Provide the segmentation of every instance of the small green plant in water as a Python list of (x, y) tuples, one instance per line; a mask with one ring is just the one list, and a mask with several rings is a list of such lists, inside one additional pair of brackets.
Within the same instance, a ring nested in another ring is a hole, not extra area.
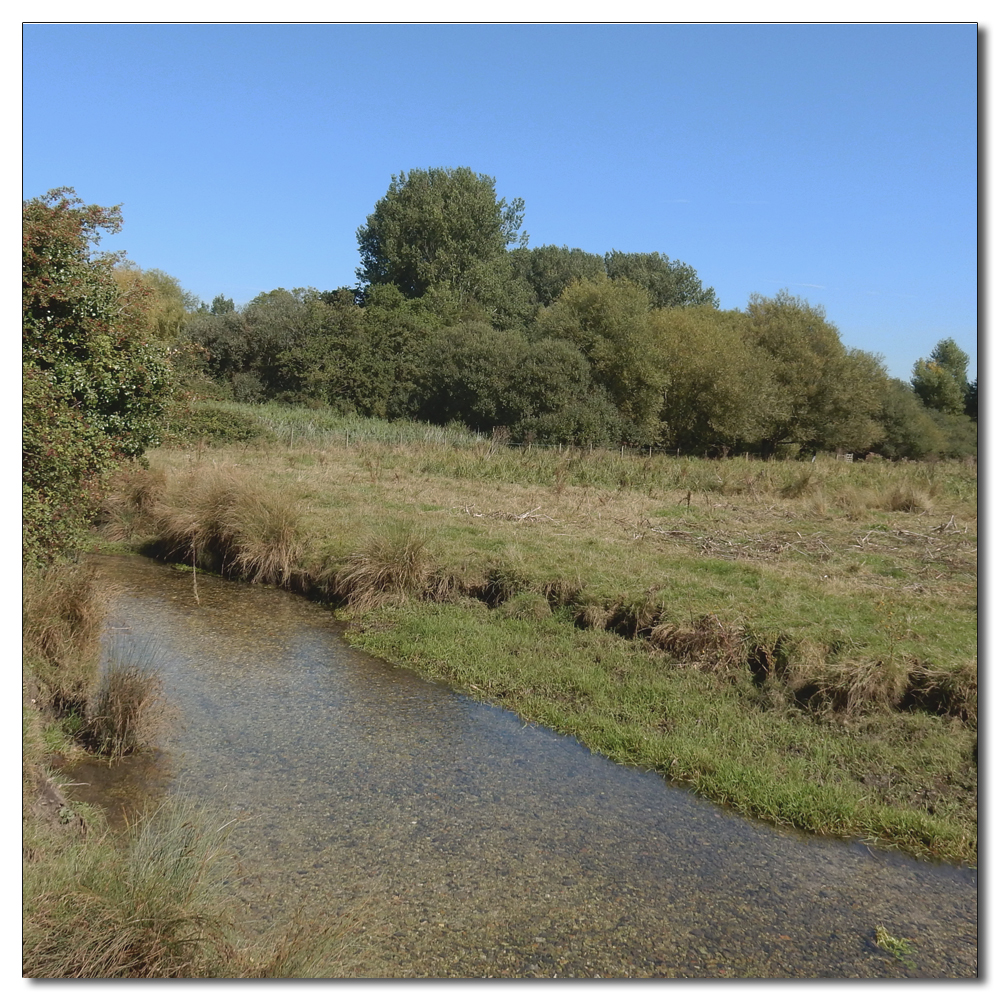
[(876, 925), (876, 946), (891, 955), (910, 969), (915, 969), (915, 964), (909, 958), (915, 951), (909, 939), (898, 938), (890, 934), (884, 925)]

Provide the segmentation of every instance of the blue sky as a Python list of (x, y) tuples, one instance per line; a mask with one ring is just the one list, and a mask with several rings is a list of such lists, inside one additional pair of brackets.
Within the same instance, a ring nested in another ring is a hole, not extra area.
[(272, 287), (353, 285), (358, 259), (355, 233), (398, 172), (418, 167), (465, 166), (494, 177), (500, 197), (524, 197), (531, 245), (564, 244), (594, 252), (655, 250), (691, 264), (727, 308), (743, 308), (752, 292), (771, 295), (783, 288), (824, 307), (846, 344), (883, 354), (891, 375), (908, 379), (915, 360), (951, 336), (971, 355), (970, 378), (977, 374), (977, 30), (975, 25), (38, 25), (24, 28), (24, 198), (68, 184), (88, 203), (123, 204), (125, 229), (103, 246), (123, 250), (141, 267), (163, 269), (205, 301), (222, 292), (241, 303)]

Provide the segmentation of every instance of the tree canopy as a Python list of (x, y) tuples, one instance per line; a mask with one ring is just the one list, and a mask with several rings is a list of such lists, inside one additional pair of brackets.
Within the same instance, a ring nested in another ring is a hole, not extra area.
[(664, 308), (708, 305), (718, 309), (720, 303), (712, 287), (704, 289), (694, 268), (678, 260), (673, 261), (657, 252), (649, 253), (627, 253), (613, 250), (605, 255), (605, 266), (608, 276), (613, 280), (625, 279), (632, 282), (647, 290), (653, 308)]
[(477, 298), (488, 292), (491, 285), (502, 279), (507, 246), (528, 237), (519, 235), (524, 213), (524, 200), (517, 198), (509, 204), (496, 196), (495, 179), (465, 167), (419, 169), (393, 176), (387, 194), (377, 202), (374, 211), (356, 233), (362, 263), (356, 274), (366, 284), (394, 284), (409, 298), (421, 296), (432, 286), (442, 284)]
[[(968, 356), (949, 338), (916, 364), (910, 387), (890, 383), (879, 357), (845, 345), (823, 309), (782, 291), (771, 298), (753, 294), (744, 309), (721, 310), (714, 288), (704, 286), (694, 267), (659, 252), (594, 252), (552, 244), (531, 248), (523, 231), (524, 202), (498, 198), (494, 179), (465, 167), (400, 172), (357, 233), (361, 262), (358, 288), (271, 290), (239, 308), (223, 294), (197, 306), (176, 280), (158, 270), (144, 271), (89, 252), (57, 306), (42, 302), (47, 285), (35, 282), (37, 302), (25, 305), (26, 355), (41, 375), (25, 392), (37, 394), (56, 386), (122, 455), (144, 447), (139, 422), (149, 392), (130, 374), (139, 404), (133, 411), (132, 393), (116, 395), (96, 326), (84, 361), (72, 361), (60, 324), (74, 294), (87, 300), (85, 316), (114, 315), (147, 349), (169, 347), (178, 384), (188, 396), (325, 405), (360, 415), (464, 422), (482, 432), (503, 425), (516, 440), (637, 444), (694, 452), (748, 451), (766, 456), (824, 449), (877, 450), (890, 457), (975, 453), (978, 382), (967, 382)], [(116, 210), (74, 204), (61, 206), (77, 227), (73, 254), (121, 222)], [(36, 265), (27, 255), (26, 290)]]
[(969, 355), (961, 350), (953, 339), (948, 338), (938, 342), (928, 359), (921, 358), (915, 363), (911, 384), (914, 391), (927, 408), (954, 415), (965, 413), (968, 388), (966, 372), (969, 361)]

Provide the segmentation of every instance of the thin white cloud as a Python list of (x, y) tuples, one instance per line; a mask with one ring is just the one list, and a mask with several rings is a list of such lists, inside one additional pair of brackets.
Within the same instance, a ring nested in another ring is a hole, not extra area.
[(806, 287), (824, 290), (827, 286), (819, 284), (799, 282), (790, 282), (777, 279), (766, 279), (768, 282), (779, 285), (782, 287)]

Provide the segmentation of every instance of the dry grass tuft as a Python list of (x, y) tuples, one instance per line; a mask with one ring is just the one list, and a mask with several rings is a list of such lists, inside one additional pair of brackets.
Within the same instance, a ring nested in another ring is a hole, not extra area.
[(115, 760), (149, 747), (158, 732), (161, 720), (162, 682), (148, 653), (131, 651), (119, 647), (113, 650), (95, 693), (88, 701), (85, 724), (80, 736), (92, 751)]
[(910, 671), (908, 687), (901, 707), (920, 709), (934, 713), (958, 718), (976, 725), (978, 724), (978, 669), (976, 663), (970, 661), (955, 671), (935, 670), (919, 664)]
[(561, 578), (545, 582), (541, 591), (551, 606), (556, 607), (574, 606), (579, 603), (584, 590), (583, 582), (578, 579), (574, 581)]
[(909, 685), (910, 665), (901, 659), (893, 660), (860, 660), (828, 665), (812, 680), (808, 681), (795, 691), (796, 699), (814, 711), (831, 711), (838, 714), (853, 715), (872, 710), (890, 710), (900, 707)]
[(469, 585), (463, 577), (457, 574), (443, 571), (434, 571), (428, 574), (423, 595), (425, 599), (439, 603), (454, 602), (468, 595)]
[(23, 576), (22, 609), (22, 652), (33, 673), (45, 689), (50, 703), (60, 710), (82, 707), (95, 678), (99, 660), (100, 642), (107, 610), (108, 591), (96, 584), (96, 574), (92, 567), (61, 564), (41, 569), (26, 569)]
[(627, 638), (648, 637), (652, 629), (657, 623), (662, 612), (660, 606), (651, 600), (648, 594), (642, 597), (632, 599), (622, 598), (615, 602), (609, 610), (605, 628)]
[(721, 621), (716, 615), (710, 614), (697, 618), (686, 625), (662, 621), (652, 628), (648, 637), (651, 643), (669, 652), (681, 660), (701, 662), (707, 668), (715, 670), (727, 670), (740, 666), (745, 662), (746, 654), (743, 633), (740, 627)]
[(405, 600), (411, 596), (423, 596), (430, 582), (432, 558), (424, 535), (412, 527), (403, 525), (392, 525), (370, 536), (363, 548), (351, 557), (348, 567), (335, 574), (332, 587), (334, 594), (347, 602), (349, 608), (354, 611), (366, 611), (395, 600)]
[(276, 941), (272, 938), (252, 945), (241, 935), (227, 886), (240, 880), (239, 863), (225, 844), (231, 824), (208, 812), (176, 801), (129, 831), (128, 843), (122, 848), (105, 840), (86, 840), (61, 851), (40, 851), (38, 860), (25, 865), (22, 975), (29, 978), (234, 978), (335, 976), (345, 974), (338, 961), (337, 931), (294, 930)]
[(610, 612), (602, 605), (591, 603), (587, 603), (578, 610), (575, 616), (575, 624), (581, 628), (602, 630), (606, 628), (610, 619)]
[(531, 592), (522, 592), (513, 597), (501, 606), (504, 616), (512, 619), (524, 621), (542, 621), (552, 616), (552, 610), (550, 604), (543, 595)]
[(166, 474), (161, 470), (148, 469), (136, 464), (118, 470), (102, 503), (98, 521), (102, 534), (111, 541), (125, 541), (140, 536), (151, 534), (155, 531), (154, 511), (162, 501), (166, 488)]
[(296, 573), (303, 550), (300, 503), (294, 491), (269, 489), (243, 470), (225, 469), (202, 469), (183, 478), (176, 489), (155, 510), (156, 528), (160, 546), (168, 557), (198, 564), (227, 575), (233, 575), (249, 581), (287, 585)]
[(929, 513), (932, 508), (932, 502), (928, 496), (908, 483), (896, 486), (883, 492), (880, 498), (879, 508), (885, 511), (915, 513)]
[(955, 670), (940, 670), (900, 658), (891, 660), (859, 661), (824, 666), (809, 679), (796, 684), (795, 697), (798, 702), (816, 711), (830, 711), (847, 715), (886, 710), (919, 710), (960, 719), (974, 725), (978, 724), (978, 672), (975, 662), (970, 662)]

